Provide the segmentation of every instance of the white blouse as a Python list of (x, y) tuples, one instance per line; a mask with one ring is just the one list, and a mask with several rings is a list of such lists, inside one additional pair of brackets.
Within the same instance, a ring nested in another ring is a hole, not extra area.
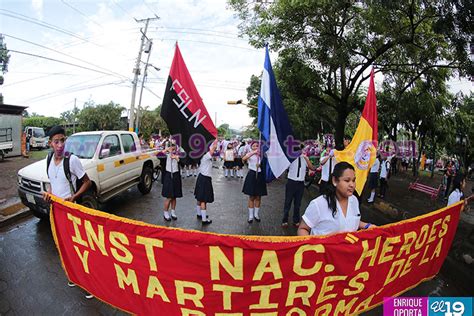
[(253, 155), (246, 161), (248, 162), (248, 166), (249, 170), (252, 170), (257, 172), (261, 172), (261, 168), (259, 166), (257, 171), (257, 164), (260, 164), (261, 162), (261, 160), (258, 155)]
[(306, 210), (303, 219), (307, 225), (311, 228), (311, 235), (325, 235), (342, 232), (350, 232), (357, 231), (359, 226), (360, 220), (359, 202), (355, 196), (349, 196), (347, 212), (345, 217), (338, 201), (337, 202), (337, 214), (333, 217), (332, 212), (325, 197), (320, 195), (319, 197), (311, 201)]

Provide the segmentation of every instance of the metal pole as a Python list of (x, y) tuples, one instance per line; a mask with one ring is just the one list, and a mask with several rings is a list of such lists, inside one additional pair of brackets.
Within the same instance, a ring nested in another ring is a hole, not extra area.
[(151, 55), (152, 41), (150, 41), (150, 50), (148, 53), (147, 62), (146, 62), (143, 76), (141, 86), (140, 94), (139, 99), (139, 103), (137, 109), (136, 128), (138, 134), (139, 125), (141, 105), (144, 83), (146, 79), (147, 75), (147, 69), (149, 64), (149, 60)]
[(134, 115), (134, 111), (136, 92), (138, 77), (140, 73), (140, 69), (141, 55), (143, 50), (144, 42), (146, 37), (146, 33), (148, 28), (149, 21), (152, 20), (159, 19), (159, 17), (155, 17), (157, 18), (149, 18), (142, 20), (135, 20), (138, 22), (146, 21), (144, 32), (142, 32), (142, 34), (139, 52), (136, 62), (135, 67), (133, 70), (134, 74), (134, 78), (132, 82), (132, 97), (131, 101), (130, 112), (129, 131), (134, 131), (134, 122), (135, 118)]

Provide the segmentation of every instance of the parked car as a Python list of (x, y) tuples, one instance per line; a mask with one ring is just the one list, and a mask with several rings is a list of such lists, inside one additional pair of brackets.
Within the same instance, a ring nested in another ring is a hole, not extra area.
[[(76, 133), (66, 140), (65, 151), (75, 155), (79, 158), (92, 184), (91, 188), (82, 196), (81, 204), (94, 209), (100, 209), (101, 204), (113, 197), (136, 185), (142, 194), (146, 194), (150, 192), (156, 173), (159, 168), (159, 161), (156, 156), (157, 150), (142, 150), (136, 133), (125, 131), (96, 131)], [(46, 170), (46, 158), (25, 167), (18, 172), (18, 192), (22, 202), (32, 210), (34, 215), (40, 218), (47, 218), (49, 214), (49, 205), (42, 199), (42, 194), (50, 188), (50, 184)]]

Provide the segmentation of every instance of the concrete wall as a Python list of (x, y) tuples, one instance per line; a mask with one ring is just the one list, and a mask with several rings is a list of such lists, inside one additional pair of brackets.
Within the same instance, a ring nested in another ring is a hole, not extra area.
[(22, 124), (22, 115), (0, 114), (0, 128), (12, 128), (13, 151), (9, 152), (5, 157), (17, 156), (21, 155), (21, 146)]

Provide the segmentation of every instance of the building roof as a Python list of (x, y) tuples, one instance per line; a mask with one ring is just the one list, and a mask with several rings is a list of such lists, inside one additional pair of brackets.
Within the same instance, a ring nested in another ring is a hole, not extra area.
[(21, 115), (23, 112), (27, 107), (23, 106), (10, 105), (6, 104), (0, 104), (0, 114), (6, 114), (17, 115)]

